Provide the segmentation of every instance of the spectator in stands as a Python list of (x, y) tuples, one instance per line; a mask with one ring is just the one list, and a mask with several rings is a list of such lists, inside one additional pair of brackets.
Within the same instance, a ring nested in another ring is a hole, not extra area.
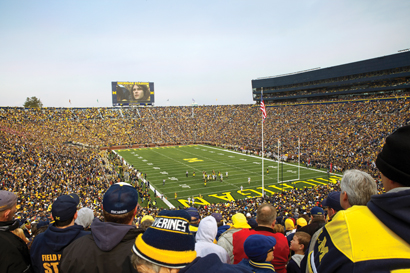
[(221, 234), (223, 233), (231, 227), (228, 225), (224, 225), (223, 222), (221, 213), (215, 213), (215, 212), (210, 215), (213, 216), (217, 222), (217, 228), (218, 228), (216, 237), (215, 238), (216, 241), (218, 241)]
[(322, 208), (316, 206), (312, 208), (310, 212), (311, 214), (311, 220), (309, 224), (299, 229), (298, 231), (302, 231), (306, 232), (311, 236), (313, 236), (314, 233), (321, 228), (326, 224), (324, 212)]
[(143, 230), (144, 231), (153, 224), (154, 220), (154, 218), (153, 217), (149, 215), (145, 215), (141, 220), (141, 222), (139, 226), (139, 228)]
[(248, 258), (243, 258), (238, 265), (242, 265), (248, 268), (253, 272), (257, 273), (268, 272), (275, 272), (275, 269), (271, 262), (274, 258), (274, 252), (276, 243), (276, 239), (274, 237), (266, 236), (258, 234), (253, 234), (255, 235), (251, 235), (245, 240), (243, 248), (245, 253)]
[(92, 209), (86, 207), (82, 207), (77, 213), (77, 219), (76, 217), (75, 222), (78, 226), (79, 225), (83, 226), (84, 230), (90, 230), (90, 226), (94, 218), (94, 213)]
[(19, 227), (19, 222), (13, 219), (16, 212), (17, 200), (17, 196), (13, 193), (8, 191), (0, 190), (0, 266), (0, 272), (10, 273), (19, 272), (35, 272), (32, 270), (29, 252), (26, 243), (14, 234), (11, 232)]
[[(378, 155), (376, 165), (379, 170), (386, 193), (379, 195), (373, 195), (366, 206), (354, 206), (337, 213), (331, 222), (327, 224), (318, 238), (316, 247), (313, 252), (309, 253), (308, 262), (308, 270), (316, 272), (388, 272), (405, 270), (410, 268), (410, 174), (410, 126), (403, 126), (388, 136), (382, 150)], [(370, 229), (363, 233), (363, 223)]]
[(16, 229), (11, 232), (20, 238), (27, 244), (30, 242), (26, 237), (24, 233), (23, 229), (19, 228)]
[(285, 232), (285, 236), (289, 236), (288, 235), (295, 232), (295, 229), (293, 220), (291, 218), (287, 218), (285, 221), (285, 226), (286, 230)]
[(270, 204), (265, 203), (258, 207), (257, 212), (257, 216), (256, 220), (259, 225), (253, 229), (243, 229), (233, 234), (233, 247), (234, 263), (236, 264), (242, 261), (242, 259), (247, 258), (244, 249), (244, 243), (247, 238), (251, 235), (256, 234), (260, 234), (265, 236), (274, 237), (276, 242), (272, 264), (277, 272), (287, 272), (285, 267), (287, 263), (289, 254), (289, 248), (288, 243), (286, 238), (283, 234), (279, 233), (274, 233), (273, 228), (275, 224), (276, 218), (276, 209)]
[[(329, 223), (331, 221), (338, 211), (341, 211), (350, 207), (358, 205), (366, 205), (370, 199), (372, 195), (377, 194), (377, 186), (375, 182), (370, 175), (361, 171), (357, 170), (349, 170), (344, 173), (341, 183), (341, 187), (343, 192), (343, 195), (339, 192), (333, 192), (329, 193), (328, 197), (322, 202), (322, 206), (328, 206)], [(307, 253), (309, 253), (314, 250), (317, 243), (317, 239), (324, 227), (315, 232), (312, 237)], [(307, 261), (305, 259), (302, 263), (302, 269), (306, 268)], [(342, 203), (344, 204), (345, 208), (342, 207)], [(342, 201), (342, 197), (346, 198)]]
[[(33, 268), (35, 272), (57, 272), (59, 267), (60, 260), (64, 249), (75, 240), (90, 233), (83, 230), (83, 226), (74, 224), (78, 214), (77, 211), (78, 200), (69, 195), (63, 195), (58, 197), (52, 205), (52, 216), (55, 221), (54, 224), (50, 225), (46, 231), (36, 236), (31, 246), (30, 253)], [(49, 257), (46, 259), (43, 257)]]
[(220, 259), (223, 263), (231, 263), (230, 258), (226, 250), (222, 247), (214, 243), (215, 238), (217, 233), (217, 222), (213, 216), (207, 216), (200, 222), (196, 236), (195, 250), (198, 257), (203, 257), (211, 253), (217, 254)]
[(232, 221), (233, 223), (231, 228), (226, 231), (220, 236), (217, 244), (222, 247), (226, 250), (230, 258), (230, 263), (234, 263), (234, 256), (233, 252), (234, 248), (233, 243), (233, 235), (237, 232), (241, 231), (243, 229), (249, 229), (250, 227), (247, 222), (247, 220), (244, 214), (242, 213), (236, 213), (236, 214), (232, 216)]
[(362, 171), (358, 170), (349, 170), (344, 173), (341, 183), (340, 204), (343, 209), (346, 209), (355, 205), (366, 205), (370, 199), (372, 195), (377, 194), (377, 185), (373, 178), (368, 174)]
[(152, 226), (147, 229), (144, 233), (138, 236), (132, 248), (132, 256), (131, 261), (134, 268), (141, 272), (160, 272), (183, 273), (222, 272), (251, 272), (240, 266), (226, 264), (222, 263), (216, 254), (210, 254), (204, 257), (196, 257), (195, 244), (195, 238), (189, 231), (189, 223), (191, 216), (184, 210), (169, 211), (163, 210), (157, 216)]
[(25, 237), (28, 239), (30, 239), (32, 235), (32, 230), (31, 232), (32, 226), (30, 219), (27, 219), (23, 225), (21, 225), (21, 228), (24, 233)]
[(287, 273), (300, 273), (301, 271), (301, 267), (300, 267), (302, 259), (304, 258), (305, 252), (308, 247), (311, 237), (308, 233), (301, 231), (297, 231), (294, 235), (292, 239), (290, 244), (290, 248), (294, 253), (291, 257), (286, 267), (287, 271)]
[(197, 208), (193, 207), (191, 207), (187, 209), (186, 210), (191, 217), (190, 226), (189, 230), (195, 237), (197, 230), (198, 232), (198, 228), (200, 221), (200, 215)]
[(133, 222), (134, 217), (137, 212), (138, 197), (138, 193), (133, 187), (126, 183), (121, 182), (113, 185), (108, 189), (104, 195), (103, 202), (103, 213), (105, 222), (102, 222), (98, 219), (94, 219), (91, 226), (92, 234), (84, 236), (70, 244), (64, 251), (60, 266), (61, 272), (85, 272), (89, 273), (96, 272), (136, 272), (130, 263), (131, 254), (130, 250), (137, 236), (141, 231), (137, 230)]

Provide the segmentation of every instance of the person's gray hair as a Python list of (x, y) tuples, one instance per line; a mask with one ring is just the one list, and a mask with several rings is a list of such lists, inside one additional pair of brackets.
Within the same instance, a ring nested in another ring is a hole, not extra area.
[(140, 257), (134, 253), (132, 253), (131, 260), (131, 262), (134, 268), (137, 269), (137, 266), (144, 265), (147, 267), (152, 269), (155, 273), (159, 273), (161, 268), (161, 266), (154, 264)]
[(369, 174), (359, 170), (349, 170), (345, 171), (343, 177), (341, 181), (341, 193), (346, 192), (348, 196), (348, 201), (351, 206), (358, 205), (366, 205), (370, 199), (372, 195), (377, 194), (377, 185), (375, 181)]

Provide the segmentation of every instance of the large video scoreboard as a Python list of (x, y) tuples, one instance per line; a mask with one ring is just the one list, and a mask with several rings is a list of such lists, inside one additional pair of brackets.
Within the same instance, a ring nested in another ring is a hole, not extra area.
[(118, 106), (141, 105), (153, 105), (154, 101), (154, 82), (117, 82), (112, 82), (112, 100), (113, 106)]

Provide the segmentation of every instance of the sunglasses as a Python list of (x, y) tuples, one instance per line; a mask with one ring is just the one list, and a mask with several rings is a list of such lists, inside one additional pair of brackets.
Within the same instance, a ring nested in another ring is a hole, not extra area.
[(271, 248), (267, 253), (273, 252), (274, 250), (274, 248)]

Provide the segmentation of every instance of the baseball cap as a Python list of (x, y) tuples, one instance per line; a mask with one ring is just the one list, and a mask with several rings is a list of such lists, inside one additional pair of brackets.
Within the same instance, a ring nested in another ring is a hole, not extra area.
[(329, 193), (328, 197), (322, 201), (322, 206), (324, 206), (332, 208), (337, 211), (343, 210), (343, 209), (340, 204), (340, 192), (333, 192)]
[(0, 211), (3, 211), (11, 208), (15, 204), (17, 203), (17, 196), (13, 192), (2, 190), (0, 190)]
[(119, 182), (114, 184), (108, 189), (104, 195), (103, 200), (103, 209), (110, 214), (119, 215), (125, 214), (129, 212), (134, 210), (138, 203), (138, 193), (134, 187), (127, 183), (123, 182)]
[(62, 195), (57, 198), (52, 205), (52, 209), (51, 210), (54, 220), (61, 221), (65, 221), (73, 218), (74, 215), (77, 211), (77, 207), (78, 203), (72, 196), (68, 195)]
[(200, 216), (198, 211), (195, 207), (191, 207), (187, 209), (186, 208), (186, 212), (192, 217), (195, 217), (196, 219), (200, 219)]
[(312, 216), (313, 215), (324, 215), (324, 210), (321, 208), (316, 206), (312, 208), (310, 212)]
[(222, 215), (219, 213), (212, 213), (211, 216), (213, 216), (215, 218), (216, 222), (220, 222), (222, 219)]

